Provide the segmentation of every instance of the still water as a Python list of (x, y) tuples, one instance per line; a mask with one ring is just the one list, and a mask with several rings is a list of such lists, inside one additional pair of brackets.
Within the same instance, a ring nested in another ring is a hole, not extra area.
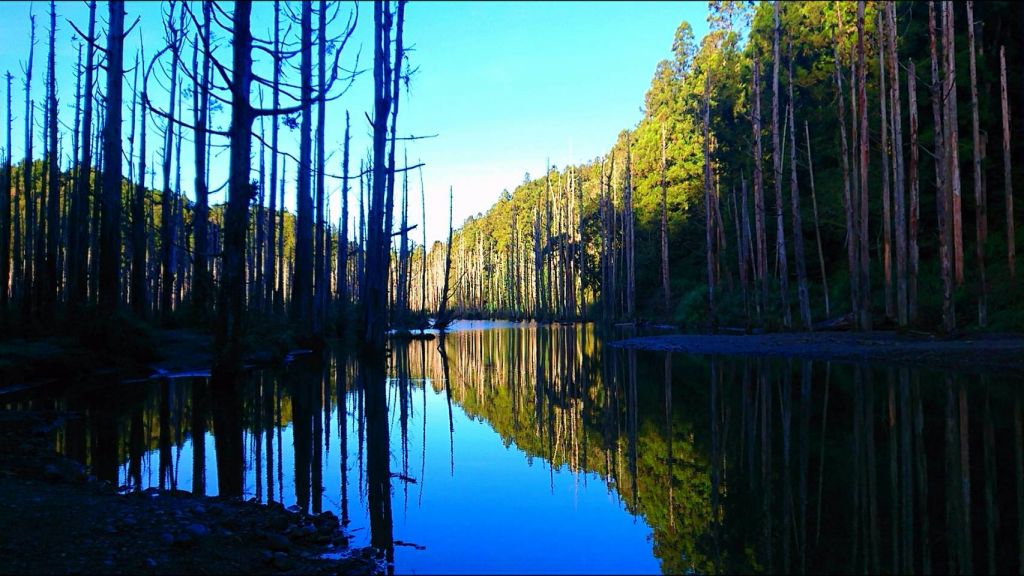
[(607, 346), (591, 325), (544, 327), (463, 322), (443, 341), (396, 343), (385, 368), (364, 366), (340, 351), (296, 361), (280, 369), (253, 372), (230, 393), (214, 391), (206, 378), (192, 377), (119, 385), (59, 398), (22, 400), (9, 407), (60, 409), (75, 413), (57, 436), (57, 450), (88, 464), (94, 474), (129, 489), (172, 488), (206, 494), (235, 494), (314, 512), (333, 511), (346, 524), (356, 546), (373, 545), (383, 550), (396, 573), (913, 572), (1018, 571), (1024, 549), (1021, 384), (1004, 378), (846, 364), (625, 351)]

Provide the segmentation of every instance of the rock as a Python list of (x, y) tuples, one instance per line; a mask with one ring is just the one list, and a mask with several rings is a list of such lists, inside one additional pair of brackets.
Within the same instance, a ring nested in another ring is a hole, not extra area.
[(205, 515), (206, 513), (206, 509), (200, 504), (196, 504), (193, 508), (193, 512), (198, 515)]
[(274, 552), (272, 563), (274, 567), (281, 571), (286, 571), (292, 569), (294, 566), (294, 562), (285, 552)]
[(161, 543), (167, 546), (173, 545), (175, 540), (173, 536), (169, 533), (164, 533), (160, 534), (160, 539)]
[(267, 548), (272, 551), (279, 552), (286, 551), (291, 548), (291, 542), (285, 537), (280, 534), (274, 533), (265, 533), (264, 536)]
[(186, 532), (196, 538), (200, 538), (209, 535), (210, 531), (207, 527), (201, 524), (197, 523), (193, 523), (186, 528)]
[(61, 475), (60, 472), (56, 466), (52, 464), (47, 464), (43, 470), (43, 474), (44, 478), (51, 481), (55, 481), (61, 479)]
[(145, 562), (146, 566), (149, 568), (156, 568), (157, 564), (156, 560), (152, 558), (147, 558)]

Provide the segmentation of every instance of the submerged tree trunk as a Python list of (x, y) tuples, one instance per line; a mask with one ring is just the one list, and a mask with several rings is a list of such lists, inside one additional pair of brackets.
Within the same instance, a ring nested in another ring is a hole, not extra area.
[(312, 7), (310, 1), (301, 5), (301, 54), (300, 77), (302, 106), (299, 139), (299, 160), (296, 173), (297, 211), (295, 221), (295, 271), (292, 289), (292, 320), (296, 322), (303, 337), (308, 338), (314, 333), (313, 314), (313, 203), (311, 192), (312, 74)]

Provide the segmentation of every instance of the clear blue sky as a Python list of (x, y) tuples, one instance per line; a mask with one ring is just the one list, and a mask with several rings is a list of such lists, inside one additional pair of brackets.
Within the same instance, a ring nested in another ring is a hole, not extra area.
[[(512, 190), (526, 174), (543, 175), (546, 159), (559, 166), (593, 158), (607, 151), (620, 130), (634, 126), (641, 119), (643, 98), (658, 61), (670, 56), (674, 31), (682, 20), (690, 21), (698, 43), (706, 31), (706, 2), (453, 2), (413, 1), (407, 5), (405, 33), (412, 65), (419, 68), (407, 92), (403, 92), (398, 122), (400, 136), (438, 134), (436, 138), (408, 143), (409, 162), (424, 161), (428, 241), (442, 238), (447, 230), (448, 186), (454, 187), (456, 224), (492, 205), (504, 188)], [(37, 42), (32, 93), (38, 104), (44, 98), (49, 2), (0, 3), (0, 71), (15, 74), (12, 92), (15, 119), (13, 148), (16, 159), (24, 155), (22, 123), (24, 115), (23, 62), (27, 60), (30, 10), (36, 14)], [(340, 173), (345, 110), (353, 117), (353, 171), (369, 146), (369, 126), (364, 114), (371, 109), (372, 3), (359, 2), (359, 24), (341, 64), (350, 69), (361, 46), (360, 68), (367, 70), (341, 99), (327, 105), (328, 172)], [(88, 12), (83, 2), (58, 2), (57, 74), (61, 121), (69, 127), (73, 123), (77, 49), (68, 18), (85, 31)], [(150, 56), (164, 43), (163, 2), (127, 2), (128, 22), (141, 21), (126, 43), (126, 66), (131, 67), (141, 32)], [(256, 37), (272, 38), (272, 3), (262, 2), (254, 10), (253, 27)], [(187, 142), (182, 149), (182, 190), (192, 199), (192, 148)], [(148, 147), (159, 167), (161, 119), (150, 119)], [(227, 153), (215, 154), (211, 177), (212, 187), (222, 184), (226, 174)], [(419, 177), (413, 174), (410, 184), (411, 223), (419, 223)], [(340, 189), (337, 181), (328, 180), (331, 212), (335, 219), (340, 213)], [(343, 3), (333, 33), (339, 31), (354, 3)], [(294, 207), (294, 166), (289, 164), (288, 207)], [(283, 131), (283, 147), (295, 151), (297, 132)], [(153, 100), (166, 109), (166, 91), (150, 85)], [(105, 31), (106, 3), (98, 3), (99, 29)], [(227, 110), (213, 117), (214, 126), (227, 127)], [(127, 102), (123, 131), (126, 137), (130, 127)], [(38, 131), (34, 153), (41, 155), (42, 141)], [(256, 52), (257, 69), (267, 70), (260, 54)], [(186, 99), (186, 120), (191, 118), (190, 99)], [(259, 166), (257, 155), (253, 160), (254, 179)], [(65, 158), (71, 143), (69, 136), (64, 143)], [(211, 197), (212, 202), (223, 201), (222, 194)], [(101, 90), (105, 85), (104, 75), (98, 75)], [(5, 135), (0, 134), (0, 146), (6, 145)]]

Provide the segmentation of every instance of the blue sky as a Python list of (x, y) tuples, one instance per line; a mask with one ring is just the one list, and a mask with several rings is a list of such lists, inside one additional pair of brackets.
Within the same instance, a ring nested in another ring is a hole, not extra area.
[[(400, 104), (398, 126), (400, 135), (439, 135), (435, 138), (408, 143), (409, 162), (423, 161), (429, 242), (446, 235), (449, 185), (454, 189), (456, 226), (468, 216), (487, 210), (505, 188), (512, 190), (526, 174), (543, 174), (546, 159), (559, 166), (591, 159), (607, 151), (620, 130), (634, 126), (642, 116), (643, 97), (658, 61), (670, 57), (673, 33), (683, 19), (691, 22), (698, 43), (706, 31), (706, 2), (409, 2), (406, 14), (405, 41), (415, 49), (408, 58), (418, 70)], [(36, 14), (38, 44), (35, 55), (33, 98), (42, 103), (46, 65), (49, 2), (0, 3), (0, 71), (13, 73), (14, 156), (23, 157), (24, 94), (22, 64), (27, 59), (30, 9)], [(343, 97), (327, 106), (328, 172), (339, 173), (346, 109), (353, 119), (353, 164), (366, 155), (370, 140), (365, 113), (371, 108), (372, 4), (360, 1), (358, 25), (341, 64), (352, 68), (358, 48), (363, 47), (359, 67), (367, 70)], [(58, 2), (57, 74), (61, 121), (70, 126), (73, 121), (77, 50), (68, 18), (85, 31), (88, 14), (84, 2)], [(164, 26), (160, 14), (166, 3), (127, 2), (128, 22), (141, 21), (126, 43), (126, 66), (132, 65), (141, 32), (150, 57), (163, 42)], [(253, 10), (254, 35), (272, 38), (272, 3), (262, 2)], [(182, 149), (182, 189), (192, 199), (191, 146), (187, 142)], [(211, 186), (220, 186), (226, 174), (227, 154), (214, 155)], [(411, 223), (419, 223), (419, 177), (410, 179)], [(328, 180), (329, 207), (335, 220), (340, 212), (340, 189), (337, 181)], [(150, 119), (148, 148), (157, 156), (163, 148), (156, 130), (164, 121)], [(288, 165), (287, 206), (294, 207), (294, 166)], [(339, 31), (354, 3), (344, 3), (333, 31)], [(297, 132), (282, 131), (283, 147), (294, 150)], [(166, 109), (166, 91), (150, 86), (153, 100)], [(226, 127), (229, 118), (226, 111), (213, 118), (214, 124)], [(103, 30), (107, 7), (100, 1), (97, 11)], [(41, 139), (37, 132), (35, 155), (41, 154)], [(127, 101), (124, 134), (129, 130)], [(258, 155), (253, 161), (254, 177), (258, 166)], [(63, 145), (67, 156), (71, 138)], [(210, 200), (223, 201), (222, 193)], [(185, 112), (191, 117), (190, 101)]]

